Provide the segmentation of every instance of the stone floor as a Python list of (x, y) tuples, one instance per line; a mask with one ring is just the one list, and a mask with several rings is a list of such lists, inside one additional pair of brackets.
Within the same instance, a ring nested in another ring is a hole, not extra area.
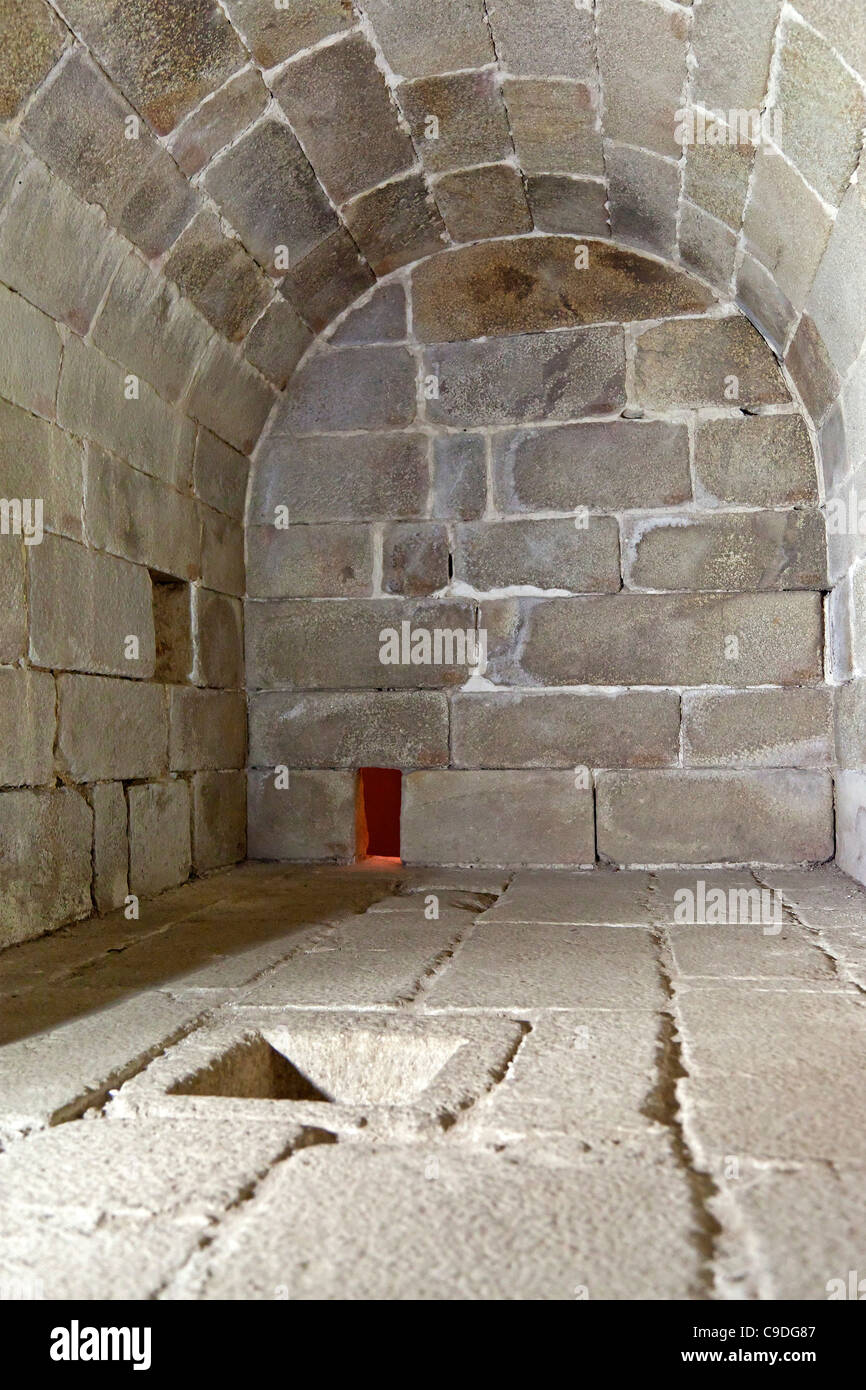
[(781, 920), (748, 925), (681, 925), (677, 889), (724, 888), (730, 922), (733, 889), (758, 887), (749, 872), (566, 873), (416, 870), (385, 863), (340, 870), (247, 864), (143, 903), (140, 922), (117, 916), (81, 923), (0, 956), (0, 1295), (53, 1298), (827, 1299), (830, 1281), (866, 1276), (866, 893), (837, 870), (759, 872), (760, 883), (782, 895)]

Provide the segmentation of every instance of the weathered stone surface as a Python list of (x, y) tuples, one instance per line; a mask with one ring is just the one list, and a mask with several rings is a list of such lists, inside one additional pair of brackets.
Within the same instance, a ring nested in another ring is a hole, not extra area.
[(199, 518), (194, 499), (165, 486), (157, 480), (110, 456), (97, 446), (88, 444), (85, 471), (85, 510), (88, 542), (93, 546), (132, 561), (184, 579), (193, 579), (198, 575), (200, 564), (200, 541)]
[(306, 362), (294, 376), (285, 397), (278, 406), (273, 427), (275, 435), (322, 430), (396, 428), (411, 424), (416, 415), (416, 366), (412, 355), (406, 348), (385, 346), (342, 349), (332, 353), (320, 353)]
[[(119, 558), (90, 551), (72, 541), (46, 534), (41, 544), (31, 548), (29, 559), (30, 589), (30, 659), (39, 666), (130, 677), (147, 677), (153, 674), (155, 655), (151, 586), (147, 570)], [(138, 656), (125, 656), (127, 636), (138, 638)]]
[(231, 79), (190, 114), (177, 129), (170, 143), (171, 152), (182, 171), (190, 177), (199, 172), (217, 152), (229, 144), (263, 112), (269, 99), (269, 93), (257, 69), (247, 68)]
[(165, 693), (160, 685), (95, 676), (65, 675), (58, 676), (58, 769), (75, 782), (93, 782), (109, 779), (123, 780), (157, 777), (166, 770), (168, 726)]
[(269, 118), (258, 125), (211, 164), (204, 178), (206, 188), (240, 236), (246, 247), (267, 270), (280, 274), (275, 264), (279, 247), (286, 247), (289, 265), (297, 263), (338, 226), (336, 216), (294, 134), (286, 124)]
[(566, 330), (560, 333), (517, 336), (478, 343), (467, 342), (445, 343), (424, 353), (424, 372), (439, 379), (439, 397), (426, 402), (428, 419), (450, 425), (504, 424), (613, 413), (625, 403), (625, 366), (622, 328), (596, 328)]
[(333, 523), (326, 525), (293, 525), (279, 529), (271, 525), (250, 527), (247, 533), (247, 592), (253, 598), (308, 597), (359, 597), (372, 593), (373, 545), (371, 528), (363, 525)]
[[(411, 130), (414, 142), (427, 169), (434, 172), (495, 162), (513, 153), (505, 108), (494, 70), (459, 72), (400, 84), (396, 96)], [(432, 116), (439, 123), (435, 127), (428, 123)]]
[(418, 523), (393, 523), (385, 528), (383, 535), (383, 563), (382, 588), (387, 593), (421, 596), (431, 594), (447, 585), (450, 577), (449, 563), (451, 558), (446, 527), (422, 522)]
[(603, 176), (604, 166), (601, 132), (597, 127), (597, 104), (593, 89), (583, 84), (569, 81), (505, 78), (503, 90), (518, 158), (522, 169), (528, 174), (558, 172)]
[[(744, 318), (738, 316), (721, 319), (702, 320), (696, 319), (666, 323), (647, 330), (638, 337), (635, 371), (636, 399), (642, 405), (655, 409), (689, 406), (738, 406), (742, 409), (790, 401), (790, 397), (773, 354), (757, 332)], [(737, 379), (737, 395), (733, 396), (732, 376)]]
[(684, 193), (691, 201), (735, 231), (739, 231), (749, 190), (749, 182), (755, 159), (755, 145), (750, 142), (737, 142), (738, 133), (715, 122), (715, 128), (728, 137), (725, 144), (694, 143), (687, 147), (683, 186)]
[(681, 205), (679, 236), (680, 253), (683, 264), (701, 275), (717, 288), (727, 290), (733, 273), (737, 248), (737, 236), (731, 229), (683, 198)]
[[(822, 624), (821, 595), (802, 592), (731, 595), (603, 595), (590, 597), (486, 601), (481, 604), (481, 624), (489, 629), (490, 672), (510, 684), (693, 685), (803, 684), (820, 681), (822, 670)], [(520, 642), (520, 671), (514, 666), (516, 643)]]
[(266, 420), (274, 401), (273, 389), (238, 356), (222, 338), (215, 334), (198, 368), (188, 396), (188, 408), (194, 417), (243, 453), (250, 453)]
[(335, 767), (357, 768), (363, 766), (410, 768), (444, 766), (448, 764), (448, 709), (445, 696), (434, 692), (406, 692), (378, 691), (292, 695), (287, 692), (263, 692), (253, 695), (250, 706), (250, 761), (252, 766)]
[(624, 532), (624, 578), (627, 587), (657, 591), (692, 590), (741, 592), (758, 589), (824, 589), (828, 588), (825, 522), (821, 512), (813, 509), (687, 517), (639, 519), (628, 523)]
[(27, 611), (25, 549), (23, 540), (10, 536), (3, 536), (0, 545), (0, 660), (12, 663), (23, 655), (27, 641)]
[(282, 391), (298, 362), (312, 340), (312, 334), (290, 303), (276, 297), (250, 331), (244, 343), (244, 353), (249, 362)]
[(137, 115), (82, 50), (74, 53), (53, 81), (42, 89), (24, 119), (23, 128), (27, 141), (45, 163), (87, 201), (101, 204), (110, 222), (116, 226), (150, 257), (158, 256), (168, 248), (196, 210), (197, 196), (166, 150), (161, 147), (145, 126), (140, 128), (137, 140), (126, 139), (127, 119)]
[(831, 764), (833, 751), (832, 725), (833, 717), (832, 697), (829, 689), (792, 688), (787, 689), (715, 692), (686, 691), (683, 696), (683, 750), (685, 763), (695, 766), (827, 767)]
[(415, 329), (422, 341), (431, 343), (570, 327), (577, 324), (633, 320), (700, 311), (709, 306), (713, 296), (691, 278), (634, 253), (598, 241), (587, 244), (587, 268), (577, 268), (574, 242), (569, 238), (535, 237), (464, 248), (430, 260), (413, 271), (413, 314)]
[(335, 345), (357, 345), (405, 340), (407, 330), (407, 311), (405, 291), (401, 283), (393, 282), (376, 288), (365, 302), (349, 312), (328, 340)]
[(826, 346), (814, 322), (808, 313), (803, 312), (799, 326), (786, 352), (785, 363), (815, 424), (820, 426), (839, 394), (840, 378), (831, 360)]
[(783, 357), (787, 345), (795, 330), (798, 320), (798, 311), (780, 287), (773, 275), (760, 260), (745, 251), (736, 274), (736, 304), (767, 341), (779, 360)]
[(239, 522), (243, 518), (248, 469), (248, 462), (244, 456), (202, 426), (198, 431), (194, 459), (194, 487), (197, 496), (211, 507), (225, 513)]
[(163, 272), (199, 310), (206, 319), (229, 340), (236, 341), (242, 338), (270, 301), (273, 285), (236, 239), (225, 235), (217, 217), (204, 209), (188, 225), (172, 248), (163, 266)]
[(684, 105), (687, 71), (686, 58), (689, 29), (686, 12), (646, 4), (641, 0), (600, 0), (597, 17), (600, 72), (605, 94), (605, 129), (608, 136), (628, 144), (651, 149), (678, 158), (675, 112)]
[(38, 786), (53, 780), (53, 748), (55, 732), (55, 694), (53, 677), (49, 674), (17, 668), (0, 668), (0, 786)]
[(827, 43), (801, 24), (790, 21), (784, 25), (776, 91), (776, 105), (781, 121), (779, 144), (815, 190), (835, 206), (839, 205), (859, 159), (862, 129), (866, 115), (866, 101), (861, 84), (843, 67)]
[(192, 779), (192, 804), (193, 868), (198, 873), (239, 861), (246, 856), (246, 774), (242, 771), (196, 772)]
[(714, 110), (734, 108), (747, 111), (759, 109), (766, 95), (776, 28), (783, 0), (717, 0), (714, 4), (695, 7), (692, 43), (696, 64), (694, 82), (695, 100)]
[(343, 216), (349, 231), (377, 276), (382, 276), (403, 265), (442, 250), (445, 237), (445, 227), (426, 182), (421, 174), (410, 174), (405, 177), (396, 179), (359, 196), (343, 209)]
[(169, 696), (169, 758), (172, 771), (224, 770), (244, 767), (246, 749), (246, 710), (244, 696), (239, 692), (208, 690), (176, 686), (171, 688)]
[[(484, 914), (480, 924), (548, 924), (626, 926), (649, 925), (656, 898), (655, 878), (646, 872), (612, 872), (600, 866), (590, 871), (565, 873), (521, 872), (515, 875), (500, 898)], [(621, 959), (645, 955), (636, 937), (632, 937)], [(560, 933), (548, 933), (548, 942), (561, 942), (569, 940)], [(587, 947), (592, 938), (586, 937)], [(596, 940), (603, 942), (600, 933)]]
[(540, 231), (602, 237), (609, 236), (606, 186), (602, 180), (575, 177), (565, 174), (535, 174), (527, 179), (527, 195), (536, 228)]
[[(276, 430), (255, 470), (250, 507), (249, 523), (275, 524), (277, 507), (286, 506), (290, 522), (325, 522), (419, 517), (424, 514), (429, 483), (428, 441), (425, 435), (405, 433), (320, 437), (293, 439), (290, 433), (279, 435)], [(409, 400), (408, 363), (400, 361), (400, 378), (404, 399)], [(339, 372), (327, 371), (328, 381), (339, 381)], [(327, 402), (327, 382), (321, 392), (322, 402)], [(340, 359), (326, 359), (339, 365)]]
[(380, 633), (391, 628), (401, 635), (403, 622), (411, 622), (411, 630), (474, 632), (474, 606), (466, 601), (405, 601), (397, 599), (342, 600), (254, 602), (247, 605), (247, 679), (249, 688), (345, 689), (391, 687), (411, 688), (440, 687), (463, 683), (470, 673), (470, 662), (462, 660), (456, 641), (449, 657), (443, 640), (441, 664), (396, 664), (380, 660), (380, 653), (388, 648)]
[(598, 855), (620, 865), (737, 862), (795, 863), (827, 860), (833, 853), (832, 783), (828, 773), (786, 770), (745, 772), (654, 771), (650, 772), (599, 772), (596, 781)]
[(123, 905), (128, 892), (128, 866), (129, 852), (127, 823), (128, 817), (127, 806), (123, 785), (118, 782), (103, 782), (91, 786), (89, 794), (94, 819), (93, 834), (93, 899), (98, 912), (107, 913)]
[(516, 235), (531, 230), (533, 225), (520, 172), (510, 164), (502, 163), (443, 175), (434, 182), (434, 195), (453, 241), (466, 242), (492, 237)]
[(576, 592), (614, 592), (620, 589), (619, 534), (616, 519), (608, 517), (589, 517), (584, 527), (571, 520), (522, 520), (458, 525), (455, 529), (454, 577), (481, 591), (516, 585), (532, 586), (543, 589), (564, 589)]
[(853, 680), (836, 687), (834, 694), (835, 738), (835, 755), (840, 768), (854, 769), (866, 766), (866, 681)]
[(4, 886), (0, 899), (0, 940), (5, 946), (37, 936), (62, 923), (89, 915), (90, 909), (92, 814), (83, 796), (70, 788), (39, 792), (25, 790), (0, 792), (0, 877)]
[(66, 37), (64, 28), (54, 13), (40, 0), (22, 0), (22, 2), (6, 7), (0, 21), (0, 43), (6, 56), (0, 81), (0, 119), (6, 119), (15, 115), (27, 98), (47, 75), (62, 53)]
[[(828, 355), (837, 372), (844, 375), (860, 353), (866, 331), (866, 300), (864, 296), (864, 249), (866, 245), (866, 188), (860, 183), (849, 188), (842, 202), (827, 249), (817, 273), (808, 305), (813, 324), (804, 319), (793, 344), (803, 368), (797, 375), (798, 385), (800, 376), (807, 382), (810, 368), (817, 377), (816, 383), (804, 388), (804, 398), (811, 411), (811, 402), (819, 393), (823, 407), (821, 418), (837, 392), (833, 390), (832, 377), (825, 387), (826, 368), (822, 369), (821, 357)], [(831, 400), (822, 401), (832, 391)]]
[(695, 446), (695, 473), (699, 499), (704, 495), (720, 502), (757, 506), (780, 506), (817, 499), (817, 475), (808, 428), (798, 414), (765, 416), (746, 416), (724, 420), (703, 420), (698, 422)]
[(267, 69), (275, 66), (295, 53), (351, 26), (354, 16), (343, 0), (304, 0), (304, 4), (279, 7), (261, 4), (261, 0), (226, 0), (225, 7), (232, 21), (263, 68)]
[(498, 508), (509, 511), (572, 510), (582, 506), (615, 510), (673, 505), (688, 499), (691, 493), (688, 440), (685, 427), (660, 421), (616, 421), (506, 432), (495, 436), (493, 456), (494, 494)]
[(618, 239), (633, 244), (669, 259), (673, 259), (677, 241), (677, 223), (681, 178), (679, 165), (645, 150), (638, 150), (608, 141), (605, 147), (605, 158), (608, 176), (611, 234)]
[(575, 6), (571, 0), (554, 0), (540, 9), (528, 8), (517, 0), (497, 0), (490, 10), (490, 21), (498, 55), (506, 70), (512, 73), (536, 76), (566, 76), (594, 82), (596, 75), (595, 37), (593, 15), (588, 9)]
[(822, 33), (843, 57), (861, 74), (866, 74), (866, 16), (857, 0), (800, 0), (796, 8), (804, 18)]
[[(81, 335), (86, 332), (108, 284), (125, 253), (125, 245), (107, 228), (103, 214), (96, 208), (80, 201), (62, 180), (52, 175), (42, 163), (33, 159), (16, 180), (15, 192), (0, 226), (0, 278), (54, 318), (66, 323)], [(38, 224), (50, 229), (50, 236), (40, 242), (33, 239), (32, 228)]]
[(131, 892), (140, 896), (154, 895), (185, 881), (191, 871), (189, 787), (184, 780), (173, 780), (168, 782), (133, 785), (128, 788), (129, 824), (129, 887)]
[[(0, 399), (0, 437), (2, 441), (2, 493), (8, 498), (37, 498), (43, 501), (43, 527), (80, 540), (83, 496), (82, 448), (78, 442), (54, 426)], [(0, 543), (4, 548), (13, 544), (11, 537), (4, 534)]]
[[(765, 144), (756, 158), (752, 191), (744, 222), (744, 235), (749, 248), (772, 273), (779, 287), (792, 302), (802, 305), (810, 289), (834, 225), (825, 207), (786, 160)], [(789, 228), (793, 220), (798, 230), (796, 252), (788, 245), (784, 232), (786, 221)]]
[(592, 791), (575, 788), (573, 774), (547, 771), (445, 771), (413, 772), (404, 778), (401, 823), (401, 853), (405, 862), (487, 866), (508, 865), (546, 866), (591, 864), (595, 858)]
[(679, 751), (679, 700), (675, 692), (548, 692), (456, 693), (451, 700), (453, 762), (458, 766), (479, 768), (536, 767), (658, 767), (676, 764)]
[(222, 688), (241, 688), (243, 684), (243, 617), (241, 604), (238, 599), (197, 586), (193, 590), (192, 605), (195, 640), (195, 657), (194, 678), (197, 684)]
[(19, 406), (53, 420), (61, 356), (61, 343), (57, 328), (51, 319), (4, 286), (0, 286), (0, 395)]
[(483, 66), (494, 61), (495, 55), (490, 35), (486, 25), (483, 0), (442, 0), (432, 10), (420, 0), (407, 0), (398, 7), (389, 0), (369, 0), (367, 11), (386, 58), (393, 70), (404, 77), (416, 77)]
[[(342, 203), (364, 190), (409, 168), (415, 162), (411, 140), (398, 126), (398, 112), (391, 99), (383, 76), (376, 64), (374, 51), (361, 32), (354, 32), (339, 41), (308, 53), (286, 67), (274, 86), (274, 94), (287, 115), (323, 185), (336, 204)], [(359, 138), (359, 130), (352, 113), (363, 119), (363, 138)]]
[(481, 516), (485, 510), (487, 491), (486, 464), (486, 444), (483, 435), (464, 434), (440, 434), (434, 441), (432, 515), (439, 519), (471, 520)]
[(840, 867), (860, 882), (866, 882), (866, 840), (863, 833), (863, 826), (866, 815), (866, 773), (854, 770), (844, 770), (836, 773), (836, 861)]
[(248, 802), (248, 853), (250, 858), (307, 861), (325, 860), (352, 861), (355, 853), (355, 829), (356, 775), (354, 771), (317, 771), (290, 772), (288, 787), (277, 789), (273, 772), (253, 771), (249, 773)]
[(322, 242), (287, 272), (279, 288), (303, 318), (315, 331), (319, 331), (375, 282), (372, 272), (359, 255), (355, 243), (342, 226)]

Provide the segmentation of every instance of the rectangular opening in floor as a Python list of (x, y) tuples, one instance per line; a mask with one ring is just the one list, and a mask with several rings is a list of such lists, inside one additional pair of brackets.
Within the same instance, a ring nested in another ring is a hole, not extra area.
[(396, 769), (366, 767), (359, 769), (357, 808), (356, 854), (358, 859), (381, 858), (400, 860), (400, 824), (402, 784), (402, 773)]
[(323, 1092), (280, 1051), (260, 1035), (245, 1038), (206, 1066), (171, 1087), (169, 1094), (259, 1099), (329, 1102), (332, 1098)]

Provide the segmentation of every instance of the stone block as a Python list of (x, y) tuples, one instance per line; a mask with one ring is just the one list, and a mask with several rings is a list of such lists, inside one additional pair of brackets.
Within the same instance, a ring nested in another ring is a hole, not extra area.
[(620, 865), (666, 865), (736, 862), (800, 863), (824, 861), (833, 854), (832, 782), (827, 773), (798, 770), (721, 771), (705, 771), (599, 772), (596, 782), (598, 856)]
[(309, 253), (288, 270), (279, 289), (307, 324), (316, 332), (324, 328), (374, 283), (374, 277), (368, 265), (360, 258), (355, 242), (343, 227), (323, 240)]
[(609, 184), (609, 199), (611, 234), (619, 240), (635, 245), (667, 259), (673, 259), (677, 241), (677, 224), (681, 178), (679, 166), (675, 162), (644, 150), (638, 150), (608, 141), (604, 147)]
[(107, 913), (122, 906), (128, 893), (128, 870), (129, 850), (127, 820), (128, 814), (123, 785), (118, 782), (102, 782), (91, 786), (89, 794), (94, 818), (93, 841), (93, 899), (98, 912)]
[(832, 692), (826, 688), (791, 688), (785, 689), (715, 692), (687, 691), (683, 693), (683, 758), (688, 766), (828, 767), (833, 759), (833, 711)]
[(820, 31), (850, 65), (862, 75), (866, 75), (866, 16), (857, 0), (799, 0), (797, 8), (802, 17)]
[(244, 353), (248, 361), (280, 390), (284, 389), (298, 362), (312, 341), (312, 333), (291, 305), (281, 298), (275, 298), (250, 331), (244, 343)]
[(694, 143), (686, 147), (686, 160), (683, 181), (683, 191), (686, 198), (736, 232), (740, 229), (749, 191), (749, 183), (755, 160), (756, 147), (752, 142), (738, 140), (739, 132), (715, 122), (707, 129), (715, 129), (726, 137), (726, 144)]
[(822, 590), (828, 588), (825, 519), (817, 509), (732, 514), (643, 518), (628, 522), (623, 534), (625, 586), (653, 591), (734, 591), (798, 589)]
[[(31, 548), (29, 559), (30, 661), (44, 667), (147, 679), (154, 672), (155, 644), (150, 577), (146, 569), (110, 555), (88, 550), (72, 541), (46, 534), (41, 544)], [(137, 637), (138, 655), (134, 653), (128, 637)]]
[(243, 768), (246, 756), (246, 705), (243, 693), (174, 686), (169, 691), (169, 765), (173, 772)]
[(352, 771), (317, 771), (292, 771), (287, 787), (277, 789), (273, 772), (253, 771), (249, 773), (248, 800), (248, 856), (253, 859), (294, 860), (310, 861), (323, 860), (351, 861), (355, 854), (356, 774)]
[(699, 501), (711, 499), (717, 502), (770, 507), (817, 500), (817, 477), (814, 456), (808, 428), (798, 414), (699, 420), (695, 439), (695, 475)]
[(585, 526), (572, 520), (522, 520), (460, 524), (455, 529), (454, 577), (481, 592), (517, 585), (589, 593), (618, 591), (621, 587), (618, 524), (612, 517), (587, 517)]
[(638, 337), (635, 368), (636, 402), (652, 409), (738, 406), (743, 409), (788, 402), (790, 398), (774, 355), (756, 330), (741, 316), (721, 319), (675, 321), (648, 329)]
[(55, 689), (52, 675), (16, 667), (0, 668), (0, 785), (8, 787), (30, 786), (49, 783), (54, 779), (53, 752), (55, 732)]
[(451, 520), (471, 520), (480, 517), (484, 512), (487, 498), (486, 447), (484, 436), (463, 433), (438, 435), (434, 441), (432, 514), (436, 519)]
[(247, 458), (204, 427), (200, 427), (197, 434), (194, 457), (193, 480), (196, 495), (210, 507), (226, 514), (239, 522), (243, 520), (248, 471)]
[(400, 266), (442, 250), (446, 230), (424, 177), (420, 174), (411, 173), (360, 195), (342, 210), (345, 222), (351, 235), (377, 276), (382, 277)]
[(817, 192), (835, 207), (839, 205), (859, 160), (866, 106), (862, 83), (843, 66), (828, 43), (801, 23), (791, 20), (784, 23), (775, 92), (775, 109), (779, 114), (781, 127), (778, 139), (781, 148)]
[(67, 36), (64, 27), (54, 13), (40, 0), (22, 0), (22, 2), (6, 8), (0, 20), (0, 39), (6, 59), (0, 86), (0, 119), (5, 120), (16, 115), (30, 94), (34, 92), (48, 74), (63, 51)]
[(192, 779), (192, 793), (193, 867), (196, 873), (235, 863), (244, 858), (246, 851), (246, 774), (242, 771), (196, 772)]
[(506, 78), (503, 84), (503, 95), (509, 115), (512, 133), (520, 166), (528, 174), (560, 172), (600, 176), (604, 174), (602, 139), (598, 123), (597, 97), (593, 89), (582, 83), (555, 80)]
[(434, 182), (434, 195), (450, 235), (455, 242), (466, 242), (495, 237), (515, 235), (532, 230), (533, 223), (520, 171), (509, 164), (499, 163), (443, 175)]
[(688, 15), (678, 7), (667, 9), (638, 0), (601, 0), (597, 14), (599, 68), (605, 95), (605, 132), (610, 138), (676, 158), (681, 154), (676, 139), (676, 113), (684, 104), (687, 74)]
[(13, 536), (3, 536), (0, 540), (0, 662), (16, 662), (24, 653), (27, 642), (28, 623), (27, 606), (25, 548), (23, 540)]
[(718, 289), (728, 291), (733, 273), (737, 248), (737, 236), (731, 229), (683, 198), (681, 205), (679, 235), (680, 256), (684, 265), (701, 275)]
[(327, 525), (292, 525), (280, 530), (272, 525), (250, 527), (247, 533), (247, 593), (254, 598), (359, 597), (371, 594), (373, 581), (373, 540), (371, 528), (364, 525), (335, 523)]
[[(77, 441), (53, 425), (5, 401), (0, 398), (0, 436), (3, 442), (3, 469), (2, 492), (6, 498), (41, 500), (43, 504), (43, 528), (78, 540), (82, 536), (83, 474), (83, 450)], [(11, 548), (14, 544), (14, 536), (3, 534), (0, 545)]]
[(421, 0), (408, 0), (396, 7), (391, 0), (369, 0), (367, 12), (386, 59), (394, 72), (406, 77), (418, 77), (484, 66), (495, 61), (494, 48), (486, 22), (485, 8), (481, 0), (441, 0), (433, 10)]
[[(500, 898), (484, 913), (480, 925), (552, 925), (622, 927), (646, 927), (652, 922), (657, 893), (656, 877), (646, 872), (618, 872), (597, 866), (587, 872), (520, 872), (515, 875)], [(549, 943), (583, 942), (589, 948), (593, 937), (588, 933), (550, 933), (545, 934)], [(644, 955), (637, 936), (632, 934), (620, 959), (624, 962)], [(603, 936), (599, 933), (594, 937), (597, 944), (603, 944)]]
[(549, 771), (444, 771), (415, 771), (404, 778), (401, 823), (401, 854), (406, 863), (439, 863), (444, 865), (489, 867), (502, 865), (547, 866), (589, 865), (595, 860), (593, 799), (591, 790), (575, 788), (573, 773)]
[(293, 695), (288, 692), (261, 692), (253, 695), (250, 704), (250, 761), (253, 766), (332, 767), (356, 768), (365, 766), (403, 768), (447, 766), (448, 760), (448, 708), (445, 696), (435, 692), (374, 691)]
[(57, 327), (51, 319), (19, 296), (0, 284), (0, 396), (38, 415), (53, 419), (55, 415), (55, 403), (61, 358), (61, 342)]
[(189, 785), (181, 779), (160, 783), (135, 784), (127, 789), (129, 812), (129, 891), (140, 897), (152, 896), (184, 882), (189, 876), (191, 864)]
[(187, 408), (196, 419), (243, 453), (248, 454), (252, 451), (274, 402), (273, 388), (238, 356), (223, 339), (215, 335), (199, 365), (187, 399)]
[[(401, 84), (395, 93), (410, 128), (415, 145), (428, 171), (436, 172), (496, 162), (513, 153), (505, 107), (495, 71), (487, 70), (479, 72), (466, 71), (431, 77)], [(434, 126), (430, 120), (431, 116), (438, 123)]]
[(88, 541), (91, 545), (134, 562), (186, 580), (196, 578), (200, 567), (200, 533), (198, 513), (194, 499), (165, 486), (161, 482), (110, 456), (97, 446), (88, 444), (85, 471), (85, 512)]
[(537, 174), (529, 176), (527, 183), (527, 194), (535, 227), (544, 232), (603, 237), (610, 235), (607, 204), (607, 188), (602, 180), (587, 178), (580, 178), (564, 174)]
[(231, 143), (263, 113), (270, 98), (269, 93), (257, 69), (247, 68), (239, 73), (186, 117), (175, 133), (170, 144), (171, 153), (183, 172), (190, 177), (201, 171), (216, 153)]
[[(278, 518), (277, 507), (287, 507), (289, 522), (327, 522), (421, 517), (425, 512), (429, 485), (428, 442), (426, 435), (407, 433), (323, 436), (294, 439), (280, 416), (254, 473), (249, 519), (251, 524), (273, 524)], [(399, 378), (393, 371), (387, 374), (390, 384), (399, 381), (409, 410), (410, 365), (401, 358)], [(326, 409), (328, 382), (337, 383), (340, 374), (328, 369), (316, 394)], [(311, 401), (315, 384), (312, 380), (308, 390), (304, 382), (300, 391)]]
[(240, 596), (245, 592), (244, 541), (244, 528), (225, 514), (200, 504), (202, 548), (201, 572), (204, 583), (208, 588)]
[(382, 587), (384, 592), (412, 596), (429, 595), (449, 584), (451, 556), (447, 528), (437, 524), (404, 522), (391, 524), (384, 529)]
[(855, 769), (866, 766), (866, 681), (852, 680), (834, 688), (835, 756), (840, 768)]
[(736, 282), (736, 304), (767, 341), (778, 358), (782, 358), (787, 344), (795, 329), (798, 318), (798, 312), (780, 288), (772, 274), (758, 259), (746, 252), (743, 256), (737, 271)]
[[(850, 186), (841, 204), (827, 249), (817, 273), (807, 306), (812, 322), (804, 318), (788, 356), (795, 355), (795, 365), (802, 368), (795, 375), (799, 385), (802, 376), (804, 400), (819, 424), (839, 389), (822, 359), (829, 358), (837, 373), (843, 376), (860, 354), (866, 331), (866, 189), (861, 183)], [(810, 373), (817, 379), (809, 382)], [(812, 409), (813, 400), (819, 413)]]
[[(761, 148), (756, 160), (751, 194), (743, 228), (746, 246), (772, 274), (779, 288), (794, 305), (802, 306), (808, 295), (825, 251), (833, 226), (833, 221), (825, 206), (791, 165), (769, 145)], [(797, 227), (797, 251), (793, 252), (784, 234), (784, 228), (793, 222)]]
[(860, 883), (866, 882), (866, 839), (863, 832), (863, 824), (866, 813), (866, 772), (854, 770), (842, 770), (837, 773), (835, 779), (836, 827), (836, 864)]
[(455, 766), (474, 768), (542, 767), (574, 768), (617, 767), (660, 767), (676, 764), (679, 756), (680, 702), (676, 692), (623, 691), (615, 692), (488, 692), (456, 693), (451, 700), (452, 756)]
[(38, 792), (24, 790), (0, 792), (0, 880), (4, 884), (0, 900), (0, 939), (5, 947), (41, 935), (58, 925), (87, 916), (90, 912), (92, 813), (83, 796), (70, 788)]
[(231, 341), (241, 341), (272, 298), (273, 284), (236, 238), (225, 235), (218, 217), (203, 209), (184, 230), (162, 265), (163, 274), (174, 283), (218, 332)]
[(531, 334), (481, 342), (448, 343), (424, 351), (424, 374), (439, 377), (439, 397), (426, 403), (428, 419), (450, 426), (519, 423), (523, 421), (568, 419), (584, 415), (601, 415), (616, 412), (625, 402), (625, 364), (622, 328), (599, 327), (567, 330), (556, 334)]
[(243, 684), (243, 614), (240, 600), (196, 585), (192, 592), (192, 603), (195, 661), (193, 677), (197, 684), (219, 688), (241, 688)]
[(273, 429), (275, 435), (322, 430), (396, 428), (412, 424), (416, 413), (416, 366), (411, 352), (401, 346), (344, 348), (336, 352), (321, 352), (307, 361), (294, 376), (287, 392), (276, 411)]
[(405, 340), (407, 331), (407, 307), (404, 287), (397, 281), (377, 287), (365, 301), (350, 311), (331, 335), (329, 341), (335, 345), (357, 345)]
[(565, 76), (592, 82), (596, 81), (596, 47), (593, 15), (589, 9), (576, 6), (572, 0), (553, 0), (542, 8), (527, 7), (518, 0), (497, 0), (490, 13), (490, 22), (498, 56), (507, 72), (537, 76)]
[(161, 685), (95, 676), (59, 675), (58, 680), (58, 770), (72, 781), (83, 783), (109, 779), (126, 780), (158, 777), (166, 771), (168, 725), (165, 692)]
[(694, 95), (696, 101), (713, 110), (758, 110), (766, 97), (777, 24), (783, 0), (717, 0), (713, 5), (698, 5), (694, 13), (692, 48), (695, 58)]

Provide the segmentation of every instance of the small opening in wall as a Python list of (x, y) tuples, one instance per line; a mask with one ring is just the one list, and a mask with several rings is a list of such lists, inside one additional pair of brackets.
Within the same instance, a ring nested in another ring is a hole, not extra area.
[(359, 769), (356, 848), (358, 859), (381, 858), (400, 860), (401, 771), (393, 769), (367, 767)]
[(173, 683), (187, 682), (191, 677), (193, 660), (190, 605), (191, 585), (155, 571), (151, 571), (156, 652), (155, 680)]

